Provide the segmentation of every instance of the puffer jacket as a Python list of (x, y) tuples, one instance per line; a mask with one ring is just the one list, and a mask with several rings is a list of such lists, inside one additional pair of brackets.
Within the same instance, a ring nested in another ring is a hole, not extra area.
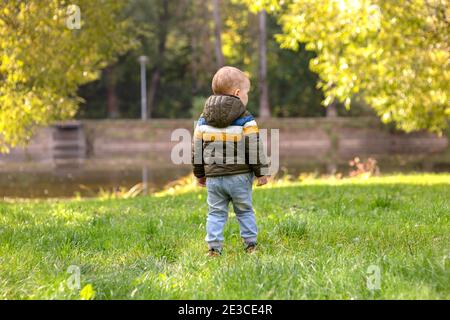
[(254, 172), (256, 178), (267, 174), (268, 162), (264, 152), (262, 143), (259, 138), (259, 130), (256, 122), (254, 118), (247, 110), (239, 98), (231, 95), (212, 95), (206, 100), (203, 112), (200, 117), (196, 125), (194, 132), (192, 152), (192, 161), (194, 174), (197, 178), (206, 177), (231, 175), (250, 172)]

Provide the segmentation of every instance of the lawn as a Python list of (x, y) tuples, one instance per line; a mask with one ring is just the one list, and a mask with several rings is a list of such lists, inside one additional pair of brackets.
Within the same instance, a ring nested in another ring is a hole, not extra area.
[[(225, 231), (226, 241), (224, 254), (217, 258), (208, 258), (204, 241), (206, 212), (205, 189), (155, 196), (108, 200), (94, 199), (30, 201), (0, 201), (0, 299), (78, 299), (83, 298), (116, 299), (450, 299), (450, 174), (376, 177), (371, 179), (315, 180), (277, 184), (254, 190), (254, 205), (260, 230), (258, 252), (251, 255), (244, 253), (237, 222), (232, 212)], [(80, 287), (76, 286), (77, 270), (80, 270)]]

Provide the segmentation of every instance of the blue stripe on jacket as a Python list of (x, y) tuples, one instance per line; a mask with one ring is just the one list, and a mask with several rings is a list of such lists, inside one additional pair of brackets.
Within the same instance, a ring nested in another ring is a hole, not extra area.
[(200, 126), (201, 125), (205, 125), (206, 123), (206, 122), (205, 118), (201, 117), (200, 117), (198, 121), (198, 125)]
[(246, 116), (241, 118), (239, 118), (233, 121), (231, 125), (243, 126), (248, 122), (254, 120), (254, 117), (251, 115)]
[[(237, 119), (233, 121), (230, 125), (239, 126), (244, 126), (247, 122), (255, 120), (253, 119), (255, 118), (251, 115), (247, 115), (249, 116), (242, 117)], [(200, 126), (203, 125), (207, 125), (206, 120), (204, 117), (200, 117), (198, 121), (198, 125)]]

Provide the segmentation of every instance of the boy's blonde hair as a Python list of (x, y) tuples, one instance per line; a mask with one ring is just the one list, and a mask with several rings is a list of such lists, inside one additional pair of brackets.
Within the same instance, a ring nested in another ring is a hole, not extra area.
[(242, 89), (250, 88), (250, 81), (246, 74), (237, 68), (229, 66), (226, 66), (219, 69), (214, 76), (212, 82), (212, 89), (215, 94), (232, 94), (233, 89)]

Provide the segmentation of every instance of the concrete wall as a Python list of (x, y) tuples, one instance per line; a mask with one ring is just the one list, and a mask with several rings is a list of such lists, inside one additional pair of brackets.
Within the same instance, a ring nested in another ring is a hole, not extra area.
[[(448, 155), (449, 142), (447, 136), (438, 137), (432, 134), (423, 132), (419, 133), (408, 134), (391, 131), (375, 118), (288, 118), (258, 121), (260, 128), (279, 129), (280, 137), (280, 150), (282, 154), (291, 154), (313, 159), (326, 157), (330, 158), (349, 159), (355, 156), (370, 156), (413, 155)], [(175, 120), (167, 119), (156, 119), (145, 122), (138, 120), (86, 120), (81, 122), (87, 141), (88, 157), (131, 157), (139, 155), (145, 156), (150, 153), (167, 159), (171, 149), (177, 142), (171, 142), (171, 135), (174, 129), (184, 128), (192, 132), (194, 125), (194, 120), (179, 119)], [(16, 148), (8, 155), (0, 155), (0, 162), (43, 161), (50, 161), (53, 156), (53, 136), (51, 128), (40, 128), (29, 145), (25, 148)]]
[(24, 147), (19, 147), (11, 149), (9, 154), (0, 154), (0, 163), (5, 162), (24, 162), (35, 161), (42, 162), (51, 161), (53, 154), (53, 149), (52, 128), (39, 128), (35, 133), (33, 137), (29, 143)]

